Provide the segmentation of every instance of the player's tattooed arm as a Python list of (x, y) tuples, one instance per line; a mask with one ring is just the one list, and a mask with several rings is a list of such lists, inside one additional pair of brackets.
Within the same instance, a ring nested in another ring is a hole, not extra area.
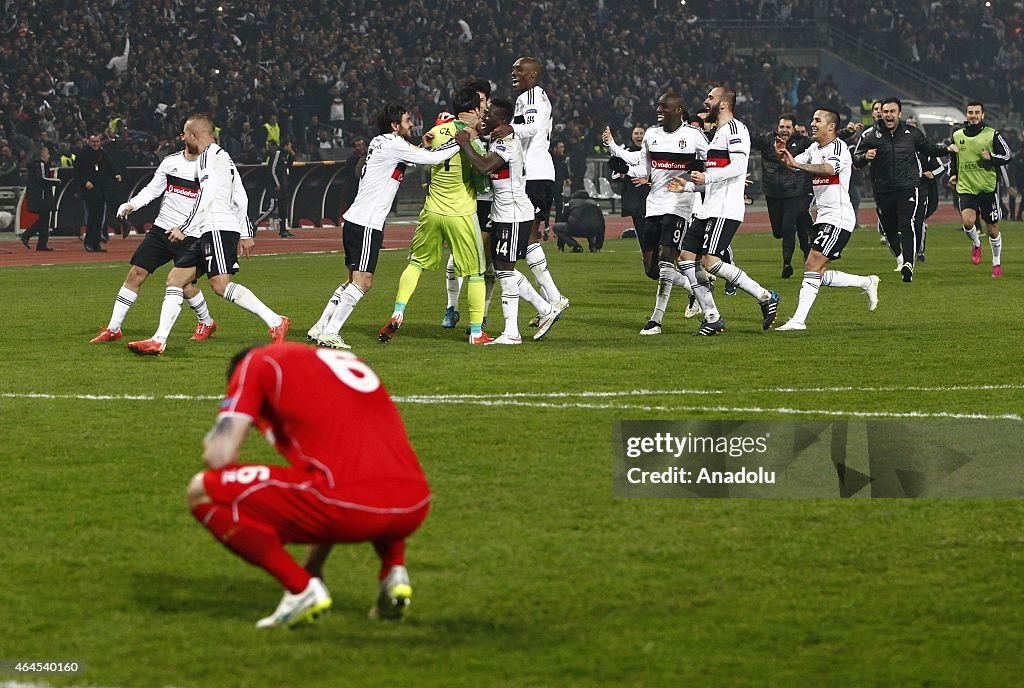
[(220, 416), (204, 440), (204, 460), (209, 468), (216, 470), (237, 462), (241, 446), (251, 424), (247, 417), (236, 416)]

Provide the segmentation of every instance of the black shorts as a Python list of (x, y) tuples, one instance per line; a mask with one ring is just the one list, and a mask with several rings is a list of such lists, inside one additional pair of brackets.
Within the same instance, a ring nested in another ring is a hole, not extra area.
[(528, 246), (531, 226), (531, 222), (508, 223), (492, 222), (491, 235), (492, 260), (508, 263), (514, 263), (518, 260), (525, 259)]
[(639, 240), (642, 252), (654, 252), (660, 247), (672, 247), (677, 251), (681, 250), (683, 239), (687, 229), (687, 224), (684, 218), (671, 214), (645, 217)]
[(999, 222), (1000, 218), (1000, 205), (995, 192), (978, 194), (958, 194), (958, 208), (961, 212), (966, 209), (973, 209), (986, 224), (995, 224)]
[(684, 236), (682, 250), (699, 255), (712, 255), (724, 260), (728, 254), (731, 243), (741, 223), (737, 219), (713, 218), (700, 219), (694, 218)]
[(493, 205), (493, 200), (479, 199), (477, 201), (477, 214), (478, 222), (481, 232), (488, 233), (491, 231), (489, 226), (491, 209)]
[(369, 273), (374, 273), (383, 241), (383, 231), (371, 229), (345, 220), (343, 228), (343, 244), (346, 266), (351, 270)]
[(195, 267), (197, 277), (205, 274), (209, 278), (224, 274), (236, 274), (240, 268), (237, 259), (237, 250), (240, 237), (240, 232), (230, 232), (213, 231), (205, 233), (188, 248), (174, 263), (175, 267)]
[(167, 230), (157, 226), (153, 226), (136, 249), (130, 260), (130, 264), (141, 268), (152, 274), (159, 268), (169, 262), (177, 262), (197, 240), (195, 237), (186, 237), (183, 241), (175, 243), (170, 241)]
[(534, 207), (536, 219), (540, 219), (547, 226), (554, 199), (554, 195), (555, 185), (553, 180), (526, 180), (526, 191), (529, 198)]
[(814, 224), (813, 229), (814, 238), (812, 242), (812, 250), (816, 250), (832, 261), (840, 259), (842, 250), (844, 249), (852, 235), (851, 231), (844, 230), (830, 224)]

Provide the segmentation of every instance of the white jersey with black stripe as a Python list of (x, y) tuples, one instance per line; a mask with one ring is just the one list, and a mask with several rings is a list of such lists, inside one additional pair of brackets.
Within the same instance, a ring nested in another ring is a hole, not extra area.
[(243, 221), (248, 200), (234, 164), (229, 154), (216, 143), (211, 143), (199, 156), (196, 174), (199, 187), (196, 201), (189, 215), (179, 227), (183, 232), (197, 226), (202, 235), (214, 231), (227, 232), (235, 232), (248, 235), (247, 219)]
[(746, 126), (738, 120), (732, 119), (718, 127), (709, 145), (704, 173), (705, 183), (705, 193), (702, 207), (695, 214), (699, 219), (716, 218), (724, 218), (742, 222), (745, 214), (745, 183), (750, 152), (750, 136)]
[(549, 149), (553, 125), (552, 106), (545, 91), (539, 86), (535, 86), (520, 94), (515, 102), (512, 126), (526, 153), (526, 180), (555, 180), (554, 165)]
[(699, 210), (701, 205), (700, 195), (691, 190), (681, 193), (669, 191), (667, 185), (673, 179), (693, 170), (705, 161), (708, 149), (708, 143), (702, 131), (687, 124), (682, 124), (670, 132), (659, 126), (649, 128), (645, 133), (641, 146), (639, 165), (630, 169), (630, 175), (647, 177), (651, 186), (646, 203), (646, 217), (652, 217), (669, 214), (684, 218), (689, 222), (694, 212)]
[(534, 217), (535, 211), (526, 191), (526, 181), (524, 169), (524, 153), (523, 148), (517, 136), (513, 134), (506, 138), (492, 141), (488, 150), (497, 154), (505, 161), (503, 165), (489, 175), (493, 196), (493, 201), (490, 213), (491, 221), (505, 223), (530, 222)]
[(816, 142), (794, 159), (799, 163), (815, 165), (828, 164), (834, 172), (826, 175), (812, 174), (812, 185), (817, 214), (815, 220), (815, 224), (829, 224), (847, 231), (852, 231), (856, 225), (856, 217), (849, 193), (849, 188), (852, 166), (852, 157), (847, 146), (838, 138), (822, 147)]
[[(136, 209), (144, 207), (156, 199), (162, 197), (158, 214), (154, 222), (155, 226), (166, 230), (183, 225), (193, 210), (199, 193), (199, 186), (197, 174), (198, 159), (188, 160), (182, 150), (167, 156), (161, 161), (149, 183), (127, 201)], [(194, 223), (183, 231), (187, 236), (197, 237), (201, 234), (199, 226)]]
[(454, 138), (436, 150), (429, 150), (415, 146), (396, 134), (383, 134), (375, 137), (370, 141), (360, 179), (356, 198), (343, 217), (345, 221), (377, 230), (382, 230), (393, 203), (408, 164), (436, 165), (450, 159), (460, 150)]

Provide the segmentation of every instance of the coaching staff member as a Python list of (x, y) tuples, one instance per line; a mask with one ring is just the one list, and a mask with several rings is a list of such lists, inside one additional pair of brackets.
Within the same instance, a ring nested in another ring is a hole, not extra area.
[(903, 281), (912, 283), (917, 242), (914, 226), (914, 218), (919, 200), (919, 182), (921, 175), (918, 153), (924, 155), (943, 156), (951, 152), (945, 146), (932, 144), (921, 129), (910, 126), (902, 118), (902, 102), (896, 98), (887, 98), (882, 102), (882, 125), (865, 131), (854, 152), (853, 160), (856, 167), (870, 166), (870, 177), (873, 188), (880, 225), (891, 247), (900, 246), (904, 260), (901, 271)]

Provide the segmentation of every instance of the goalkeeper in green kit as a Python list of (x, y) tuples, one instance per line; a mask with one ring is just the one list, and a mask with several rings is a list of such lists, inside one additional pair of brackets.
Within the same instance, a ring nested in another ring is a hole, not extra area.
[[(433, 166), (426, 199), (410, 246), (409, 263), (400, 278), (394, 312), (390, 320), (379, 332), (379, 340), (385, 344), (392, 339), (403, 323), (406, 306), (416, 288), (422, 271), (437, 269), (441, 264), (444, 242), (448, 243), (454, 257), (456, 275), (468, 278), (467, 296), (470, 320), (469, 343), (485, 344), (492, 340), (482, 331), (485, 294), (484, 272), (485, 257), (477, 214), (477, 174), (461, 153), (443, 163)], [(482, 116), (480, 93), (465, 87), (456, 93), (453, 102), (455, 115), (470, 111), (478, 117)], [(466, 126), (458, 120), (436, 125), (428, 134), (431, 149), (436, 149), (453, 138), (456, 132)]]

